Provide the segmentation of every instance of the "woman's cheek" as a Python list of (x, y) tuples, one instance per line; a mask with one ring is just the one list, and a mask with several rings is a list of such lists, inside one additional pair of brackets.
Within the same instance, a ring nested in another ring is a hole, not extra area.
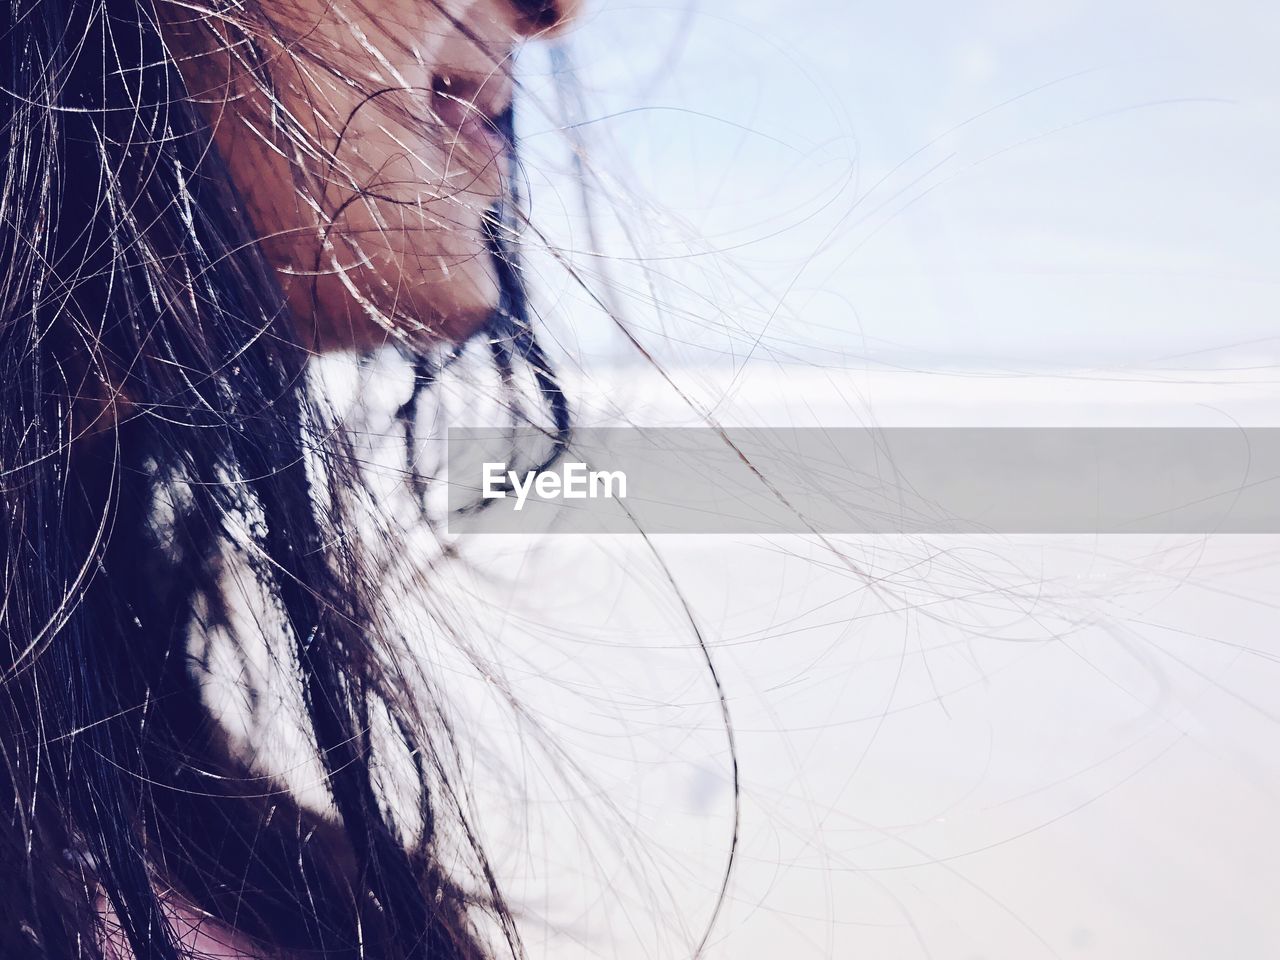
[(481, 237), (479, 220), (469, 225), (442, 225), (429, 212), (373, 201), (351, 206), (332, 232), (324, 253), (330, 265), (313, 278), (290, 278), (289, 296), (303, 342), (320, 350), (369, 349), (386, 342), (404, 342), (417, 347), (441, 340), (462, 341), (484, 325), (498, 299), (497, 281)]
[[(256, 42), (265, 49), (288, 50), (264, 61), (265, 76), (252, 76), (226, 54), (229, 38), (178, 36), (177, 41), (204, 54), (182, 60), (188, 86), (198, 91), (215, 129), (215, 139), (268, 263), (277, 273), (303, 344), (317, 350), (369, 349), (390, 341), (419, 346), (435, 341), (465, 339), (486, 322), (498, 300), (497, 282), (482, 236), (483, 216), (502, 194), (502, 175), (496, 163), (478, 163), (454, 142), (432, 105), (432, 84), (443, 59), (476, 58), (476, 49), (433, 4), (418, 13), (414, 25), (392, 36), (382, 28), (397, 22), (393, 16), (352, 26), (347, 7), (326, 3), (318, 12), (294, 2), (275, 26), (285, 32), (272, 42), (259, 29)], [(369, 49), (351, 39), (361, 35), (382, 54), (377, 69), (371, 70)], [(276, 100), (264, 95), (268, 83)]]
[[(311, 175), (320, 211), (304, 204), (298, 212), (311, 223), (298, 242), (267, 246), (283, 279), (304, 343), (321, 350), (367, 349), (391, 340), (418, 346), (435, 341), (465, 339), (485, 322), (498, 300), (497, 285), (482, 236), (483, 216), (501, 195), (500, 179), (465, 164), (461, 156), (425, 134), (427, 120), (415, 131), (399, 96), (390, 96), (354, 109), (330, 166)], [(274, 217), (279, 209), (272, 203), (262, 213)]]

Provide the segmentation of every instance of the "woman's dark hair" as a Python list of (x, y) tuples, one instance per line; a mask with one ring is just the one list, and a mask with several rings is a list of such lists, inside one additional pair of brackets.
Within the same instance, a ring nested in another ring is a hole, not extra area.
[[(307, 364), (274, 276), (254, 242), (202, 117), (188, 101), (148, 0), (0, 0), (0, 501), (3, 525), (0, 659), (0, 957), (98, 957), (126, 945), (139, 959), (182, 956), (172, 905), (177, 901), (275, 952), (336, 957), (482, 957), (496, 940), (519, 952), (510, 917), (448, 776), (448, 728), (401, 674), (351, 531), (350, 492), (361, 482), (349, 452), (311, 394)], [(326, 813), (310, 811), (236, 748), (203, 691), (198, 635), (227, 622), (224, 557), (234, 551), (266, 597), (283, 643), (275, 648), (300, 690), (304, 729), (322, 765)], [(518, 270), (507, 261), (500, 270), (505, 291), (492, 342), (499, 367), (533, 359), (558, 423), (567, 415), (528, 330)], [(411, 774), (416, 802), (392, 804), (379, 785), (390, 751)]]

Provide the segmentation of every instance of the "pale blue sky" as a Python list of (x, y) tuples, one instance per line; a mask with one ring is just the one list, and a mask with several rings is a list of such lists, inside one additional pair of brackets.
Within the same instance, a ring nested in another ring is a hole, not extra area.
[[(619, 214), (664, 283), (657, 297), (672, 309), (659, 330), (645, 316), (638, 274), (619, 263), (610, 269), (642, 328), (738, 357), (747, 349), (847, 365), (873, 358), (912, 365), (1164, 364), (1170, 355), (1214, 351), (1178, 362), (1200, 366), (1280, 356), (1280, 340), (1232, 348), (1276, 335), (1280, 241), (1280, 59), (1280, 14), (1264, 3), (859, 3), (813, 0), (678, 3), (592, 0), (571, 42), (586, 94), (598, 165), (649, 202), (622, 199)], [(604, 334), (573, 309), (573, 294), (561, 291), (579, 349), (594, 351)], [(562, 188), (535, 193), (536, 213), (552, 220), (572, 202)], [(586, 248), (580, 222), (567, 225), (573, 248)], [(540, 59), (529, 57), (530, 88), (539, 89)], [(621, 230), (602, 227), (611, 252), (618, 252)], [(524, 130), (534, 135), (548, 123), (528, 118)], [(591, 274), (599, 260), (574, 258)]]

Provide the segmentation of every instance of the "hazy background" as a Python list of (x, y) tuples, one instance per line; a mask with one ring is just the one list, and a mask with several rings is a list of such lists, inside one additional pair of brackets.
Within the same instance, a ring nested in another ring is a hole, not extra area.
[[(673, 310), (712, 290), (711, 303), (694, 307), (703, 327), (720, 319), (763, 336), (762, 349), (826, 362), (871, 360), (919, 365), (1186, 363), (1275, 355), (1276, 255), (1280, 248), (1280, 59), (1275, 56), (1280, 14), (1273, 4), (1172, 2), (874, 3), (813, 0), (666, 3), (590, 1), (569, 42), (587, 105), (580, 111), (599, 169), (650, 264), (692, 288), (664, 293)], [(536, 212), (555, 213), (557, 191), (568, 209), (575, 203), (565, 190), (536, 192)], [(547, 124), (531, 112), (522, 126), (535, 152)], [(540, 55), (530, 51), (529, 87), (542, 93)], [(726, 254), (751, 283), (732, 282)], [(595, 347), (599, 329), (577, 333)], [(570, 246), (589, 248), (579, 228)], [(713, 327), (701, 341), (709, 344), (724, 332)]]
[[(728, 960), (932, 958), (958, 960), (1280, 957), (1280, 641), (1280, 542), (1271, 537), (1073, 537), (867, 538), (546, 538), (473, 538), (448, 573), (448, 616), (482, 636), (482, 670), (440, 656), (503, 777), (478, 777), (498, 862), (536, 958), (687, 958), (700, 942), (721, 889), (733, 818), (732, 757), (707, 656), (714, 662), (732, 718), (742, 795), (737, 868), (704, 955)], [(531, 50), (522, 63), (532, 97), (521, 115), (534, 217), (550, 243), (670, 373), (659, 376), (591, 298), (535, 253), (541, 308), (582, 422), (775, 425), (1280, 424), (1275, 362), (1280, 206), (1280, 11), (1267, 3), (854, 3), (823, 0), (669, 3), (591, 1), (567, 43), (580, 97), (556, 92), (550, 58)], [(593, 222), (585, 215), (560, 130), (568, 120), (585, 140)], [(494, 704), (508, 688), (526, 711), (518, 721)], [(474, 426), (474, 411), (459, 404), (445, 420)]]

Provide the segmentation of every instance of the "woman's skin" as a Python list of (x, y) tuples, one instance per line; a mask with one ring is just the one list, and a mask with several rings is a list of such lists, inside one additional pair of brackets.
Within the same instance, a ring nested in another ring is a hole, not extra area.
[(166, 37), (179, 55), (188, 89), (206, 106), (217, 144), (264, 249), (280, 278), (302, 342), (316, 350), (367, 349), (392, 340), (416, 345), (465, 338), (482, 325), (497, 303), (498, 287), (484, 244), (482, 219), (504, 193), (506, 145), (494, 122), (512, 102), (512, 57), (520, 41), (563, 29), (579, 0), (265, 0), (255, 11), (221, 22), (178, 0), (169, 0), (164, 13)]
[[(497, 304), (498, 286), (484, 243), (483, 217), (504, 194), (507, 145), (493, 123), (512, 101), (511, 57), (522, 40), (564, 27), (578, 0), (267, 0), (226, 20), (184, 0), (160, 0), (162, 27), (191, 95), (204, 105), (219, 153), (245, 206), (252, 232), (276, 270), (301, 341), (317, 350), (367, 349), (392, 340), (414, 345), (465, 338), (482, 325)], [(251, 943), (171, 893), (160, 900), (185, 948), (213, 960), (276, 957), (270, 946)], [(114, 960), (131, 957), (122, 935), (108, 931), (104, 952)], [(119, 928), (105, 904), (107, 931)]]

